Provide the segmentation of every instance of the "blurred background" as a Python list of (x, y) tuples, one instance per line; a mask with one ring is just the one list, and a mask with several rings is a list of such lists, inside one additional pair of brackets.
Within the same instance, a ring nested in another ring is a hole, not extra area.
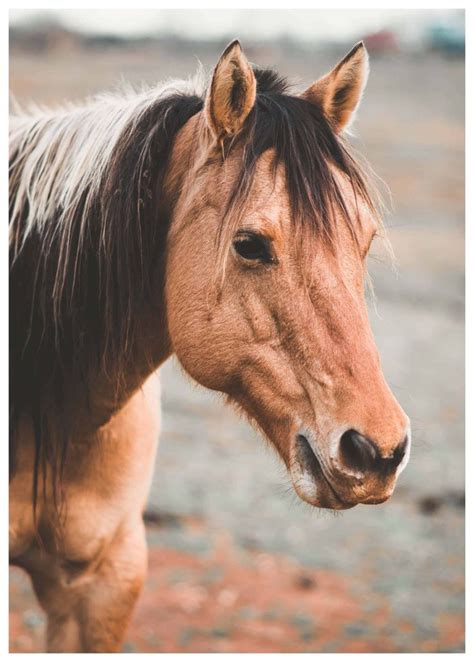
[[(142, 652), (457, 652), (464, 651), (464, 15), (463, 10), (155, 10), (61, 10), (39, 13), (29, 10), (10, 11), (10, 88), (17, 101), (52, 104), (84, 97), (125, 80), (138, 84), (194, 74), (199, 59), (209, 71), (228, 41), (238, 36), (251, 62), (276, 68), (303, 87), (325, 73), (362, 37), (371, 55), (371, 74), (352, 140), (391, 189), (394, 210), (385, 218), (399, 265), (394, 272), (389, 259), (374, 256), (369, 261), (378, 301), (368, 303), (388, 383), (412, 419), (413, 457), (389, 503), (379, 506), (360, 506), (341, 515), (311, 509), (297, 499), (279, 462), (252, 429), (213, 394), (192, 384), (173, 359), (163, 366), (163, 428), (152, 490), (145, 518), (150, 546), (150, 566), (146, 585), (135, 612), (124, 650)], [(10, 650), (23, 653), (43, 650), (44, 617), (33, 596), (26, 575), (13, 568), (10, 585)]]

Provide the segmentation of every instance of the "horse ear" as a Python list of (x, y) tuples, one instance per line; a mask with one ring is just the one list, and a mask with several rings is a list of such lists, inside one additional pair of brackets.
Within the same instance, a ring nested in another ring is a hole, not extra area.
[(222, 54), (215, 68), (205, 104), (205, 112), (208, 123), (212, 131), (219, 140), (237, 134), (242, 127), (255, 102), (256, 94), (256, 80), (252, 69), (242, 50), (239, 42), (236, 40), (229, 44)]
[(369, 73), (369, 62), (367, 50), (361, 41), (327, 74), (311, 85), (301, 96), (307, 100), (320, 106), (331, 123), (336, 133), (340, 133), (350, 125), (362, 97)]

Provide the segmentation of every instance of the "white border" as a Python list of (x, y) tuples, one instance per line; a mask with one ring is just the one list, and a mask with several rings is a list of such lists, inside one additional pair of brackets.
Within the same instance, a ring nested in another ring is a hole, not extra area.
[[(1, 579), (2, 593), (0, 601), (0, 654), (8, 652), (8, 593), (7, 538), (8, 469), (7, 455), (8, 419), (8, 335), (5, 311), (4, 316), (5, 322), (0, 326), (2, 370), (1, 375), (1, 404), (3, 437), (2, 458), (3, 478), (2, 482), (1, 537)], [(473, 189), (466, 185), (466, 338), (474, 338), (472, 275), (474, 232), (472, 225)], [(222, 0), (200, 4), (194, 3), (183, 3), (176, 0), (171, 6), (155, 2), (140, 2), (140, 9), (242, 9), (273, 8), (284, 9), (289, 7), (281, 2), (261, 2), (225, 4)], [(8, 195), (7, 181), (8, 173), (7, 157), (8, 85), (5, 77), (1, 89), (2, 98), (1, 111), (3, 115), (2, 148), (2, 158), (3, 175), (1, 179), (1, 194), (2, 206), (6, 217)], [(466, 155), (466, 182), (470, 181), (469, 175), (473, 176), (472, 156), (473, 144), (472, 120), (474, 113), (472, 82), (466, 90)], [(0, 299), (6, 312), (8, 292), (7, 218), (3, 218), (1, 223), (2, 233), (2, 267), (0, 279)], [(292, 5), (290, 9), (383, 9), (380, 2), (366, 3), (362, 8), (356, 4), (332, 0), (330, 7), (313, 2), (302, 2)], [(1, 28), (1, 72), (8, 72), (8, 13), (4, 7)], [(473, 22), (474, 8), (466, 10), (466, 31), (467, 35), (466, 68), (472, 80), (472, 54), (471, 41), (474, 37)], [(474, 403), (474, 393), (472, 371), (473, 350), (471, 344), (466, 344), (466, 403)], [(473, 573), (471, 560), (466, 569), (467, 623), (473, 622), (472, 609)], [(473, 453), (469, 443), (473, 432), (472, 414), (466, 406), (466, 467), (473, 468)], [(415, 9), (436, 9), (453, 8), (466, 9), (466, 3), (451, 6), (437, 2), (418, 2)], [(132, 7), (119, 0), (95, 5), (94, 9), (127, 9)], [(49, 2), (47, 9), (84, 9), (83, 5), (77, 3)], [(467, 558), (473, 559), (472, 526), (466, 516)], [(10, 3), (10, 9), (46, 9), (41, 3), (31, 2), (26, 7), (18, 3)], [(474, 651), (472, 628), (466, 627), (466, 655)], [(372, 654), (370, 659), (376, 661), (388, 658), (392, 660), (406, 656), (401, 654)], [(432, 657), (438, 660), (460, 654), (423, 654), (423, 660)], [(472, 494), (467, 484), (466, 496), (468, 513), (472, 513)], [(187, 656), (186, 654), (160, 654), (161, 659), (168, 658), (174, 661)], [(214, 654), (221, 658), (234, 660), (244, 654)], [(399, 2), (396, 9), (413, 9), (413, 2)], [(298, 654), (266, 654), (268, 659), (281, 655), (294, 658)], [(208, 658), (208, 654), (192, 654), (194, 659)], [(320, 654), (317, 659), (323, 660), (332, 658), (330, 654)], [(29, 654), (16, 654), (14, 659), (29, 658)], [(140, 658), (156, 654), (131, 654)], [(245, 654), (247, 660), (255, 654)], [(338, 656), (345, 659), (345, 653)], [(36, 654), (41, 658), (46, 654)]]

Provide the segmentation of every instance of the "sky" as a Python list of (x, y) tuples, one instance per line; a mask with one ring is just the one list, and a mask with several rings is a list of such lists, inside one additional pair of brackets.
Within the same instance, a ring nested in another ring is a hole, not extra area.
[[(408, 38), (415, 38), (427, 22), (453, 19), (453, 10), (440, 9), (420, 10), (398, 10), (394, 9), (378, 10), (322, 10), (290, 9), (256, 10), (240, 9), (218, 10), (163, 9), (159, 10), (95, 10), (59, 9), (48, 10), (48, 14), (59, 19), (67, 27), (86, 32), (107, 33), (123, 35), (141, 35), (155, 32), (179, 34), (184, 37), (200, 38), (204, 39), (238, 34), (240, 38), (250, 37), (263, 39), (286, 35), (308, 41), (315, 39), (348, 39), (389, 26), (394, 27)], [(26, 9), (10, 10), (10, 23), (33, 19), (40, 14), (38, 10)]]

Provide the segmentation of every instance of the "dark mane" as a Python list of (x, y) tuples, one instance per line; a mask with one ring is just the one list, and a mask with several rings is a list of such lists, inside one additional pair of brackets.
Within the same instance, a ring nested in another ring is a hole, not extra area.
[[(21, 153), (21, 147), (13, 152), (10, 165), (10, 360), (10, 466), (13, 475), (16, 461), (16, 428), (21, 415), (28, 413), (33, 419), (36, 449), (36, 458), (34, 494), (36, 500), (38, 473), (41, 467), (44, 476), (49, 466), (55, 484), (62, 471), (69, 439), (69, 423), (74, 407), (69, 385), (76, 381), (87, 385), (88, 374), (95, 366), (106, 371), (115, 362), (120, 362), (135, 338), (136, 313), (151, 296), (151, 277), (163, 226), (160, 217), (161, 188), (175, 134), (203, 106), (202, 98), (193, 95), (173, 94), (151, 104), (123, 128), (115, 149), (95, 191), (88, 188), (80, 191), (71, 214), (58, 207), (49, 218), (41, 219), (41, 225), (31, 227), (28, 203), (17, 214), (13, 214), (18, 188), (28, 157)], [(62, 423), (62, 430), (51, 430), (51, 420)], [(43, 162), (36, 164), (37, 171), (48, 165), (46, 153)]]
[[(172, 93), (138, 105), (135, 114), (127, 107), (128, 116), (95, 182), (84, 174), (85, 185), (63, 194), (61, 178), (68, 179), (72, 165), (62, 144), (74, 145), (81, 127), (71, 129), (65, 119), (52, 114), (37, 119), (27, 117), (17, 130), (12, 145), (10, 171), (11, 242), (10, 247), (10, 389), (11, 459), (14, 470), (16, 451), (16, 429), (20, 415), (27, 413), (32, 417), (36, 443), (35, 498), (39, 470), (52, 472), (53, 482), (62, 474), (69, 435), (68, 424), (74, 405), (69, 386), (74, 380), (86, 385), (91, 365), (103, 370), (122, 359), (136, 339), (136, 313), (152, 298), (151, 278), (158, 253), (166, 238), (166, 211), (162, 207), (162, 186), (174, 138), (182, 126), (203, 108), (203, 94)], [(334, 167), (346, 175), (357, 193), (372, 206), (363, 175), (341, 139), (335, 135), (319, 107), (289, 93), (287, 82), (273, 71), (256, 69), (257, 100), (238, 142), (245, 145), (242, 169), (227, 205), (227, 222), (222, 225), (222, 235), (230, 234), (235, 213), (245, 203), (259, 157), (268, 149), (275, 148), (275, 167), (281, 163), (285, 169), (289, 196), (295, 224), (308, 226), (331, 238), (338, 210), (349, 225), (353, 224), (333, 171)], [(51, 435), (51, 420), (59, 421), (63, 429), (55, 431), (57, 442)], [(83, 107), (83, 122), (91, 122), (91, 109)], [(119, 107), (117, 99), (108, 102)]]

